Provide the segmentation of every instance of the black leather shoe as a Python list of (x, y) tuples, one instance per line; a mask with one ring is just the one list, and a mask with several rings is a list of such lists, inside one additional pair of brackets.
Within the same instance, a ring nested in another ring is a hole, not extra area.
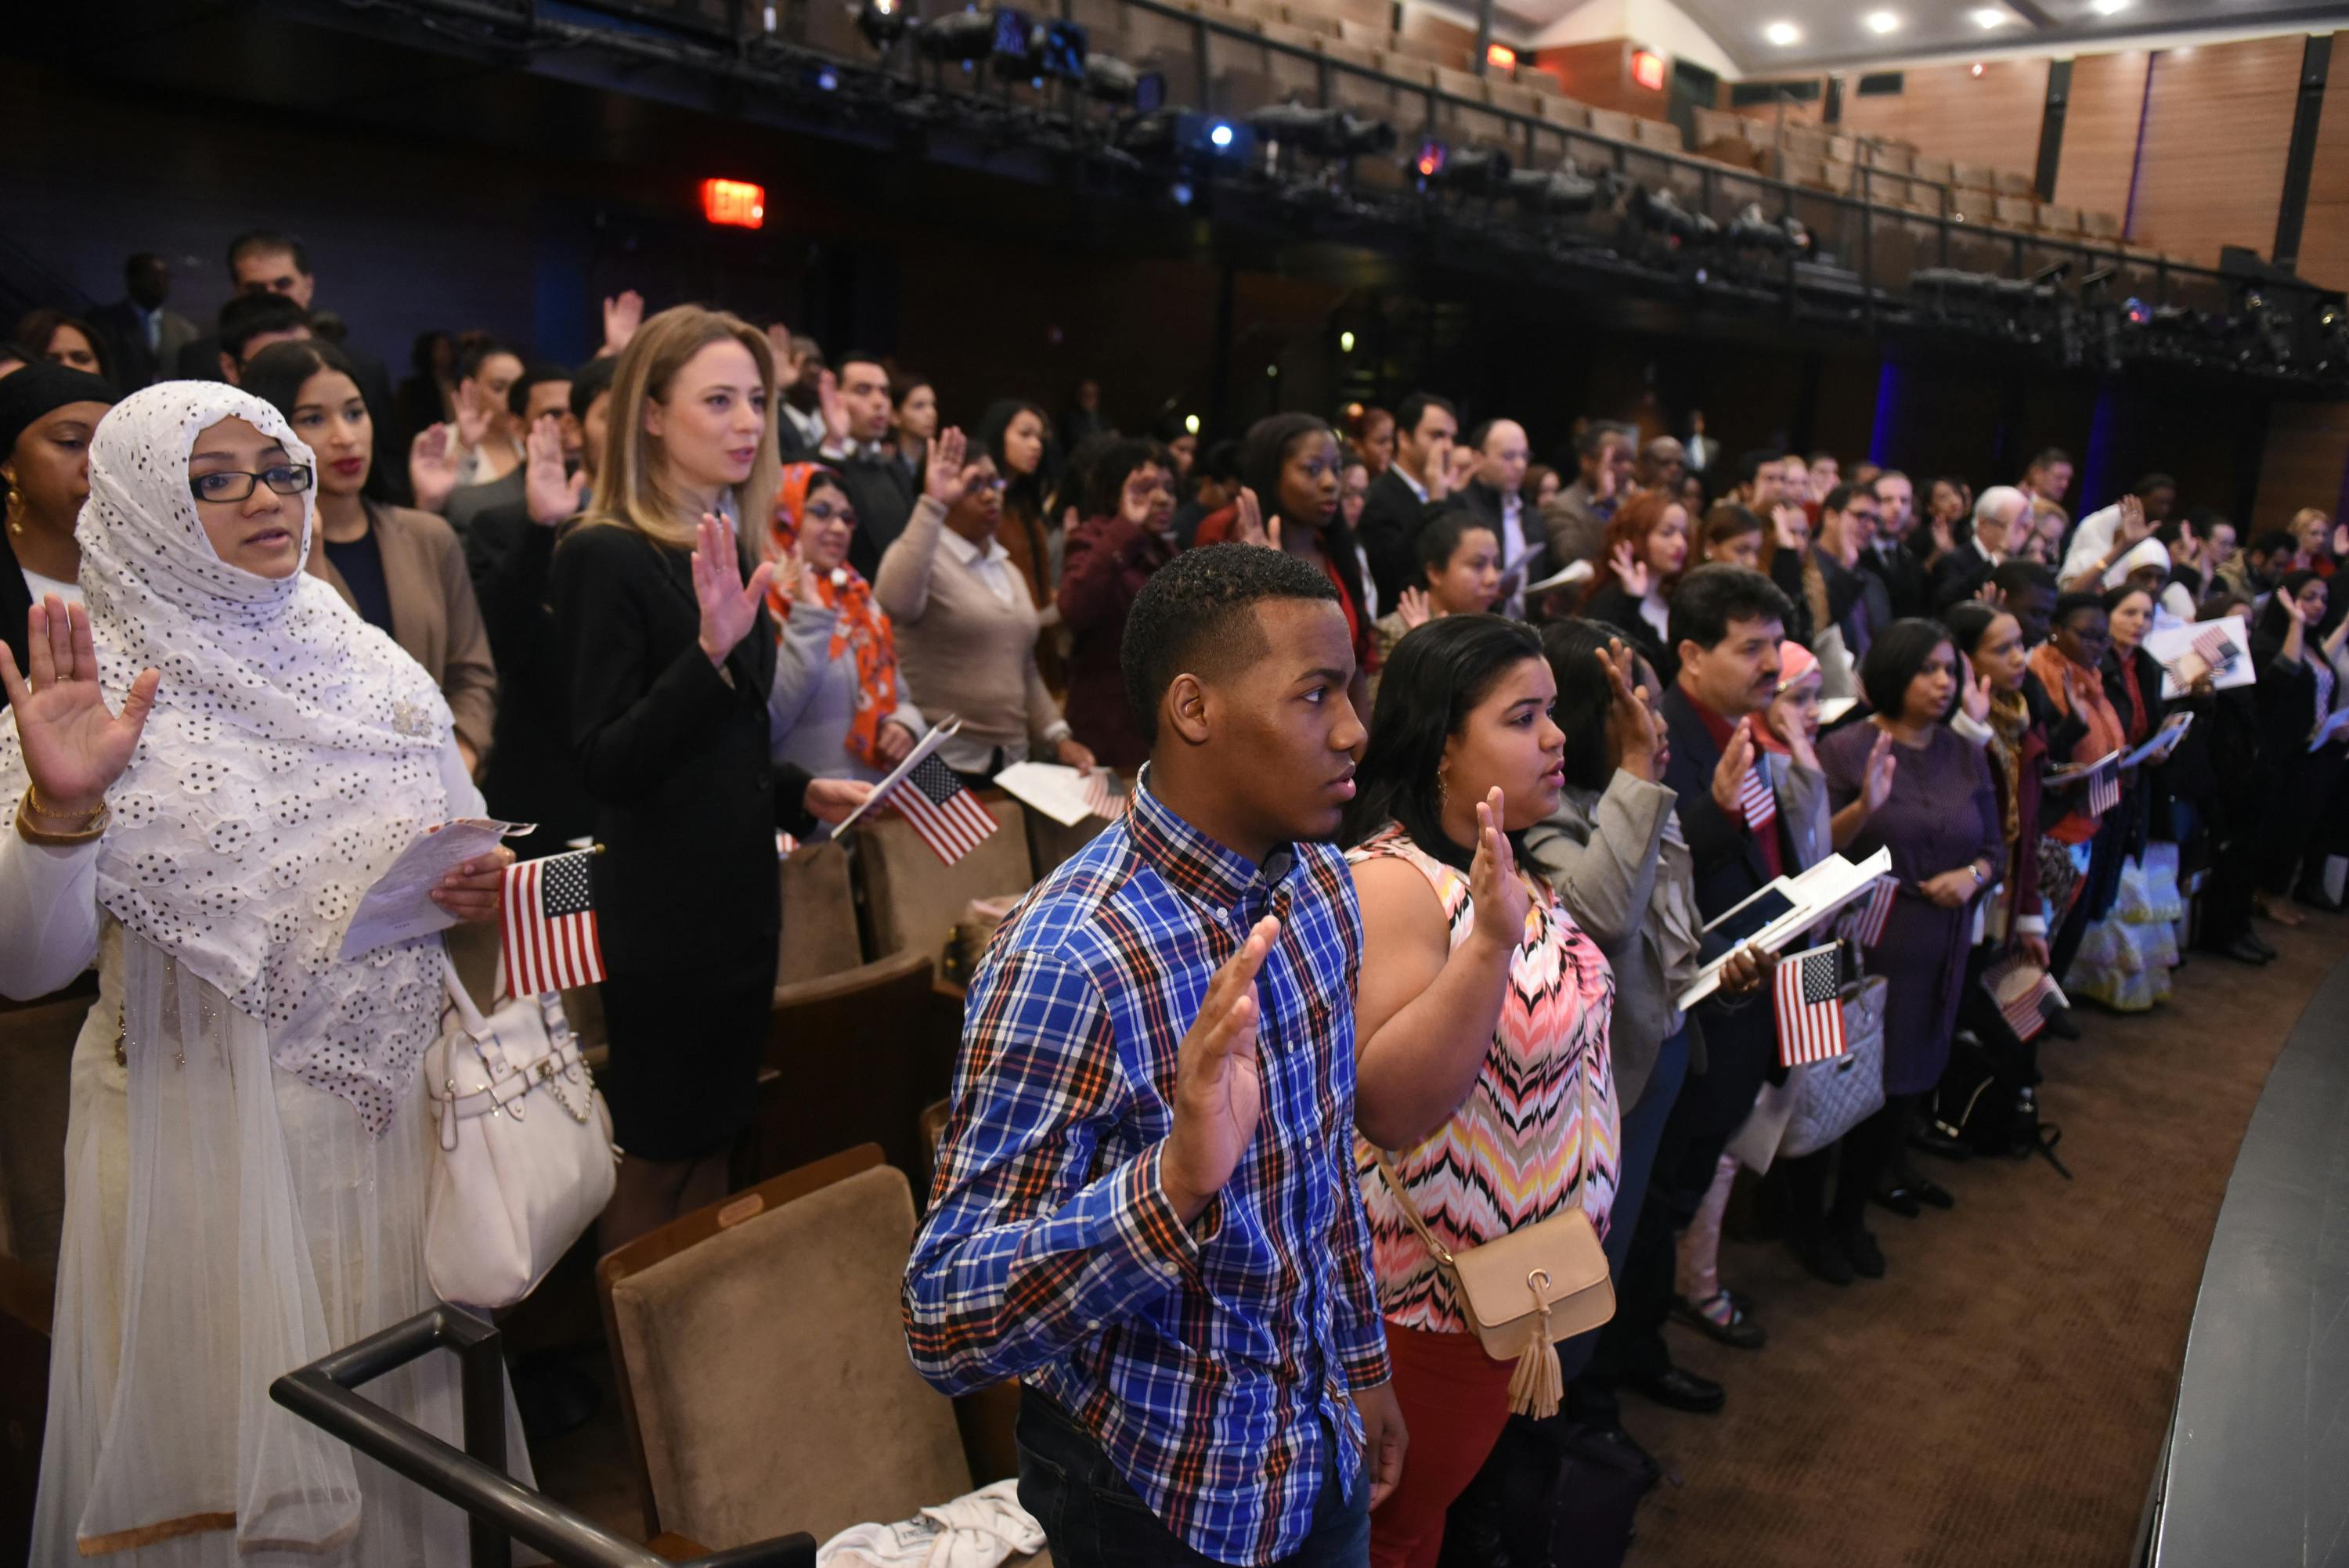
[(2220, 949), (2223, 954), (2239, 962), (2256, 966), (2271, 962), (2275, 954), (2271, 948), (2262, 950), (2264, 944), (2255, 944), (2250, 937), (2244, 935)]
[(2057, 1008), (2045, 1016), (2045, 1032), (2060, 1038), (2075, 1041), (2084, 1037), (2069, 1008)]
[(1729, 1321), (1724, 1324), (1707, 1315), (1685, 1296), (1675, 1295), (1670, 1312), (1671, 1318), (1723, 1345), (1738, 1349), (1760, 1349), (1766, 1342), (1766, 1332), (1739, 1306), (1733, 1294), (1725, 1292), (1732, 1310)]
[(1946, 1189), (1927, 1178), (1911, 1174), (1903, 1178), (1902, 1184), (1925, 1206), (1944, 1211), (1952, 1210), (1955, 1206), (1954, 1195)]
[(1848, 1266), (1858, 1274), (1870, 1278), (1882, 1278), (1887, 1271), (1887, 1262), (1873, 1234), (1863, 1226), (1856, 1226), (1838, 1235), (1835, 1240), (1839, 1250), (1848, 1261)]
[(2271, 961), (2281, 955), (2279, 950), (2264, 941), (2254, 930), (2247, 926), (2240, 939), (2265, 959)]
[(1806, 1236), (1793, 1239), (1791, 1243), (1795, 1254), (1809, 1273), (1824, 1282), (1839, 1286), (1848, 1286), (1855, 1277), (1852, 1265), (1834, 1239), (1821, 1230)]
[(1921, 1203), (1916, 1191), (1906, 1183), (1894, 1183), (1878, 1188), (1871, 1196), (1878, 1204), (1905, 1218), (1914, 1219), (1921, 1213)]
[(1720, 1383), (1676, 1366), (1655, 1377), (1630, 1384), (1631, 1388), (1657, 1404), (1687, 1413), (1706, 1414), (1720, 1412), (1725, 1403), (1725, 1390)]
[(1576, 1433), (1566, 1447), (1579, 1458), (1638, 1475), (1642, 1482), (1643, 1490), (1652, 1490), (1662, 1479), (1661, 1464), (1620, 1425), (1586, 1427)]

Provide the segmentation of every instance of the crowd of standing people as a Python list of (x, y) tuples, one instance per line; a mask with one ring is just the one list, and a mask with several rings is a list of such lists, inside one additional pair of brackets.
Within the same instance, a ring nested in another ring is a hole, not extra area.
[[(1114, 429), (1093, 387), (1058, 413), (1017, 396), (963, 411), (897, 361), (696, 305), (607, 300), (602, 353), (564, 367), (481, 333), (427, 335), (398, 389), (323, 310), (300, 242), (257, 231), (229, 249), (238, 293), (208, 337), (169, 312), (152, 256), (102, 321), (35, 312), (0, 358), (6, 722), (0, 726), (0, 993), (38, 997), (96, 968), (98, 992), (74, 1057), (66, 1233), (36, 1561), (115, 1551), (180, 1565), (294, 1543), (365, 1565), (456, 1556), (462, 1527), (266, 1403), (267, 1378), (430, 1305), (419, 1252), (429, 1141), (419, 1058), (440, 1010), (438, 935), (345, 959), (332, 940), (377, 872), (420, 830), (463, 815), (540, 823), (523, 855), (592, 835), (619, 1186), (600, 1223), (610, 1248), (726, 1195), (727, 1156), (752, 1114), (786, 911), (774, 839), (847, 817), (942, 716), (962, 720), (939, 756), (973, 787), (1030, 758), (1133, 777), (1128, 810), (1007, 919), (972, 978), (950, 1116), (905, 1292), (913, 1360), (942, 1389), (1022, 1378), (1021, 1492), (1063, 1563), (1436, 1562), (1446, 1546), (1499, 1560), (1499, 1468), (1537, 1441), (1653, 1480), (1622, 1398), (1716, 1411), (1729, 1391), (1673, 1361), (1667, 1326), (1759, 1351), (1766, 1306), (1722, 1278), (1718, 1241), (1750, 1118), (1785, 1075), (1761, 951), (1727, 952), (1707, 925), (1826, 856), (1888, 853), (1897, 888), (1857, 963), (1883, 981), (1881, 1105), (1826, 1147), (1764, 1164), (1782, 1235), (1812, 1274), (1840, 1287), (1889, 1272), (1871, 1217), (1953, 1205), (1913, 1158), (1979, 1136), (1940, 1091), (1991, 1081), (2004, 1142), (2032, 1141), (2039, 1030), (2020, 1033), (1984, 983), (2017, 963), (2117, 1013), (2158, 1006), (2184, 938), (2249, 966), (2275, 957), (2259, 925), (2337, 909), (2349, 603), (2328, 592), (2349, 534), (2316, 510), (2250, 541), (2159, 473), (2074, 522), (2072, 459), (2051, 448), (1992, 487), (1799, 455), (1583, 420), (1554, 469), (1533, 463), (1526, 422), (1423, 392), (1344, 418), (1278, 413), (1237, 432)], [(1499, 1356), (1461, 1259), (1561, 1222), (1604, 1261), (1616, 1307), (1602, 1328)], [(505, 850), (458, 869), (433, 895), (459, 919), (497, 918)], [(383, 1395), (412, 1420), (453, 1433), (455, 1381), (419, 1367)], [(2095, 768), (2168, 729), (2183, 738), (2126, 772)], [(190, 1301), (218, 1357), (174, 1356)], [(1720, 991), (1683, 1009), (1700, 965), (1727, 956)]]

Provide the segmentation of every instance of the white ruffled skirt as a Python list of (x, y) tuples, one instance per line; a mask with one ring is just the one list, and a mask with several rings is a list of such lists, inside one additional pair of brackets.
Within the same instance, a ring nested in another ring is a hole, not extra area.
[[(434, 1305), (421, 1248), (434, 1143), (419, 1071), (382, 1137), (370, 1137), (353, 1106), (273, 1066), (262, 1026), (109, 919), (101, 940), (100, 996), (79, 1037), (72, 1064), (67, 1183), (47, 1429), (30, 1563), (43, 1568), (91, 1557), (141, 1568), (437, 1567), (466, 1561), (465, 1516), (270, 1402), (274, 1378)], [(439, 1352), (364, 1387), (364, 1395), (455, 1445), (462, 1441), (456, 1359)], [(527, 1452), (509, 1398), (508, 1449), (515, 1479), (530, 1483)], [(128, 1062), (115, 1060), (119, 1016)]]

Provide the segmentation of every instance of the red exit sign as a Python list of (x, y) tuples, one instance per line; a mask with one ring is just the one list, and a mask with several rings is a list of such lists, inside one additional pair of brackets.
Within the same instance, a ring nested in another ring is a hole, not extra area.
[(756, 229), (762, 227), (765, 211), (765, 191), (761, 185), (745, 181), (714, 178), (701, 182), (702, 207), (707, 220), (710, 224)]

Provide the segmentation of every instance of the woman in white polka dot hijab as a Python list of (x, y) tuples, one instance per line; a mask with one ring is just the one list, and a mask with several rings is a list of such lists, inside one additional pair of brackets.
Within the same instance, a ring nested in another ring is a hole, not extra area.
[[(114, 407), (91, 442), (91, 493), (76, 527), (88, 616), (54, 598), (32, 612), (30, 669), (3, 665), (13, 713), (0, 727), (0, 808), (17, 813), (0, 837), (0, 994), (41, 995), (97, 962), (100, 991), (74, 1053), (50, 1405), (33, 1544), (36, 1563), (103, 1553), (137, 1564), (227, 1564), (270, 1545), (306, 1551), (304, 1562), (363, 1564), (462, 1560), (462, 1516), (376, 1472), (266, 1398), (273, 1377), (432, 1305), (421, 1245), (431, 1150), (419, 1065), (441, 1009), (437, 935), (345, 960), (335, 956), (357, 897), (424, 827), (482, 809), (454, 746), (449, 712), (429, 675), (302, 567), (312, 539), (313, 456), (271, 407), (226, 385), (181, 382), (155, 385)], [(409, 1367), (370, 1391), (453, 1442), (460, 1429), (453, 1369)], [(440, 896), (451, 913), (493, 917), (497, 863), (485, 860)]]

